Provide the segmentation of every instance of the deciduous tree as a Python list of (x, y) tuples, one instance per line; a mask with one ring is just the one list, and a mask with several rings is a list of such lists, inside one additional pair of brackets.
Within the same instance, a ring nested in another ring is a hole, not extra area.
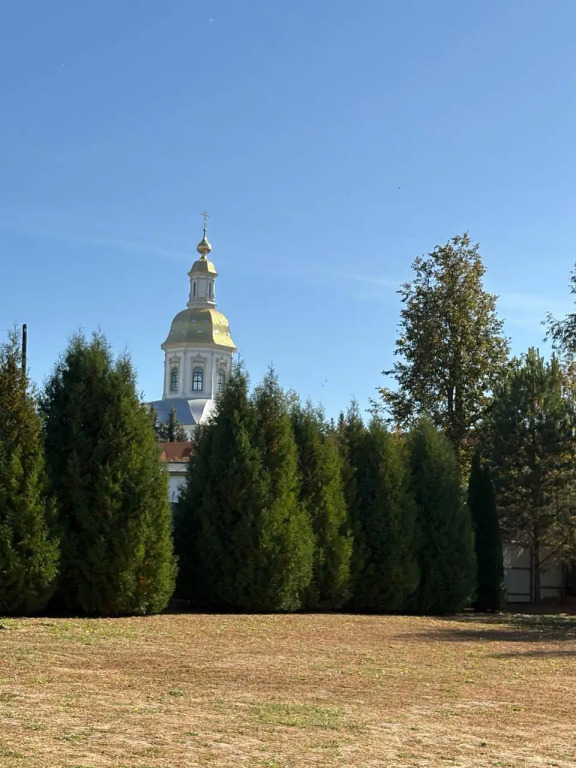
[(381, 388), (380, 393), (391, 420), (405, 428), (421, 415), (426, 415), (446, 434), (460, 460), (469, 453), (467, 439), (485, 412), (492, 389), (507, 358), (508, 344), (502, 333), (502, 322), (496, 314), (496, 296), (485, 291), (483, 285), (484, 268), (478, 246), (471, 243), (468, 234), (453, 238), (443, 246), (437, 246), (428, 256), (416, 259), (413, 264), (414, 279), (402, 285), (399, 291), (403, 305), (395, 354), (399, 357), (391, 370), (383, 372), (396, 380), (397, 389)]
[[(571, 359), (576, 355), (576, 312), (568, 313), (563, 319), (557, 320), (550, 312), (547, 313), (545, 323), (548, 327), (547, 336), (552, 342), (555, 350), (564, 357)], [(576, 264), (572, 271), (570, 279), (570, 291), (573, 296), (576, 296)]]

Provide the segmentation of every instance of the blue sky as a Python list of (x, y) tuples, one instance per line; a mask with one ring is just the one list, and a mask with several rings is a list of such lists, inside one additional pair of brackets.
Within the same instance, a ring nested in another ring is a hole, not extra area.
[(0, 331), (25, 322), (29, 325), (30, 376), (41, 384), (74, 331), (103, 329), (117, 351), (129, 349), (146, 399), (162, 396), (163, 343), (173, 316), (186, 306), (189, 270), (202, 229), (201, 210), (210, 211), (209, 236), (219, 274), (217, 297), (254, 382), (273, 361), (283, 385), (324, 404), (333, 416), (355, 395), (365, 408), (391, 362), (399, 315), (398, 284), (411, 278), (413, 259), (467, 229), (480, 246), (487, 269), (486, 286), (500, 295), (499, 309), (515, 353), (542, 342), (544, 312), (564, 313), (572, 308), (568, 287), (576, 240), (576, 4), (571, 0), (484, 0), (480, 4), (458, 0), (292, 0), (289, 4), (265, 0), (169, 0), (29, 0), (3, 4), (0, 85), (3, 105), (0, 132)]

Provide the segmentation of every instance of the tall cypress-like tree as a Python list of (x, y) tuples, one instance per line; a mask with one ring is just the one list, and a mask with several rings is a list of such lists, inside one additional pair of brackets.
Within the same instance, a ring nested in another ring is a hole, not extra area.
[(260, 603), (263, 609), (297, 610), (303, 606), (304, 597), (312, 578), (314, 540), (311, 522), (300, 501), (297, 450), (285, 396), (280, 388), (274, 371), (270, 370), (254, 393), (253, 402), (255, 410), (255, 445), (259, 451), (268, 480), (267, 494), (262, 528), (259, 570), (262, 576)]
[(259, 571), (262, 529), (268, 488), (268, 479), (263, 470), (260, 454), (253, 444), (254, 410), (248, 394), (248, 378), (241, 364), (235, 366), (218, 403), (216, 411), (209, 423), (199, 428), (195, 435), (185, 486), (177, 504), (175, 519), (175, 543), (180, 565), (178, 594), (198, 605), (223, 610), (260, 610), (260, 581), (266, 578)]
[(58, 543), (54, 533), (54, 507), (48, 497), (43, 452), (41, 424), (33, 397), (29, 394), (27, 377), (21, 366), (21, 352), (18, 334), (11, 333), (7, 344), (0, 346), (0, 613), (32, 613), (40, 611), (45, 607), (55, 588), (59, 557)]
[(202, 428), (195, 443), (194, 457), (190, 462), (186, 485), (177, 506), (175, 533), (182, 571), (178, 593), (204, 606), (225, 610), (286, 611), (299, 609), (312, 575), (312, 529), (299, 501), (296, 448), (286, 402), (273, 374), (269, 374), (252, 399), (248, 393), (248, 380), (242, 366), (238, 364), (229, 378), (210, 423)]
[(411, 475), (411, 486), (416, 504), (417, 525), (419, 538), (419, 559), (420, 581), (414, 602), (414, 610), (419, 613), (434, 614), (453, 612), (463, 608), (474, 592), (476, 567), (473, 544), (472, 522), (469, 509), (462, 499), (459, 477), (459, 466), (452, 447), (448, 440), (425, 418), (416, 424), (409, 436)]
[(298, 462), (300, 481), (300, 502), (310, 519), (314, 536), (314, 556), (312, 581), (306, 593), (305, 607), (312, 610), (336, 609), (343, 606), (349, 595), (350, 561), (352, 549), (352, 542), (341, 473), (341, 461), (336, 441), (327, 432), (322, 413), (308, 405), (303, 409), (299, 404), (292, 408), (292, 420), (298, 453)]
[(59, 588), (59, 601), (69, 611), (108, 616), (157, 612), (166, 606), (173, 592), (176, 567), (172, 549), (170, 513), (165, 469), (161, 465), (149, 414), (138, 400), (134, 374), (130, 361), (124, 357), (114, 360), (108, 343), (102, 335), (96, 333), (90, 341), (79, 335), (74, 337), (47, 384), (42, 406), (45, 418), (46, 456), (52, 489), (57, 502), (62, 546), (62, 570)]
[(505, 601), (504, 574), (502, 542), (493, 486), (488, 465), (483, 465), (477, 451), (473, 457), (468, 490), (468, 502), (472, 517), (477, 567), (477, 585), (474, 605), (477, 611), (497, 611), (503, 608)]
[(353, 399), (345, 414), (340, 414), (336, 431), (336, 437), (342, 464), (342, 475), (345, 499), (347, 506), (353, 541), (353, 548), (350, 565), (350, 585), (351, 595), (355, 590), (355, 583), (364, 566), (365, 548), (366, 544), (364, 531), (361, 523), (360, 504), (360, 494), (358, 473), (364, 457), (366, 427), (362, 420), (357, 402)]
[(415, 525), (415, 505), (409, 490), (409, 478), (404, 448), (400, 438), (389, 434), (380, 420), (374, 417), (365, 433), (362, 442), (361, 460), (357, 468), (358, 498), (358, 520), (359, 538), (362, 543), (362, 565), (357, 572), (351, 606), (357, 610), (387, 612), (395, 612), (406, 610), (418, 583), (418, 570)]

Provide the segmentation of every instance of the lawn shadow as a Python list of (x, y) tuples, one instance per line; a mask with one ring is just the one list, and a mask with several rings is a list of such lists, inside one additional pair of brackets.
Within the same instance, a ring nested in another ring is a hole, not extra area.
[(455, 616), (439, 617), (442, 627), (427, 633), (428, 638), (449, 642), (492, 643), (496, 642), (515, 643), (574, 643), (574, 649), (539, 649), (520, 651), (502, 652), (494, 655), (501, 657), (516, 656), (576, 656), (576, 617), (559, 614), (518, 614), (503, 613), (494, 615), (484, 614), (468, 614)]
[(576, 657), (576, 649), (569, 650), (554, 648), (550, 648), (546, 649), (532, 649), (525, 651), (510, 651), (491, 654), (491, 658), (535, 658), (568, 657)]

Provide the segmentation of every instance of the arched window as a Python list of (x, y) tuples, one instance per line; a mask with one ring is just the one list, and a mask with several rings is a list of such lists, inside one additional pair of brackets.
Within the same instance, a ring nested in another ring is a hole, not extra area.
[(192, 391), (203, 391), (203, 369), (199, 367), (193, 368), (193, 372)]
[(192, 296), (195, 297), (196, 297), (196, 281), (194, 281), (192, 285)]
[(170, 377), (170, 391), (174, 392), (178, 392), (179, 372), (179, 368), (175, 366), (171, 368)]
[(217, 382), (217, 391), (218, 393), (222, 393), (224, 389), (225, 383), (225, 373), (223, 370), (219, 370), (221, 371), (218, 371)]

